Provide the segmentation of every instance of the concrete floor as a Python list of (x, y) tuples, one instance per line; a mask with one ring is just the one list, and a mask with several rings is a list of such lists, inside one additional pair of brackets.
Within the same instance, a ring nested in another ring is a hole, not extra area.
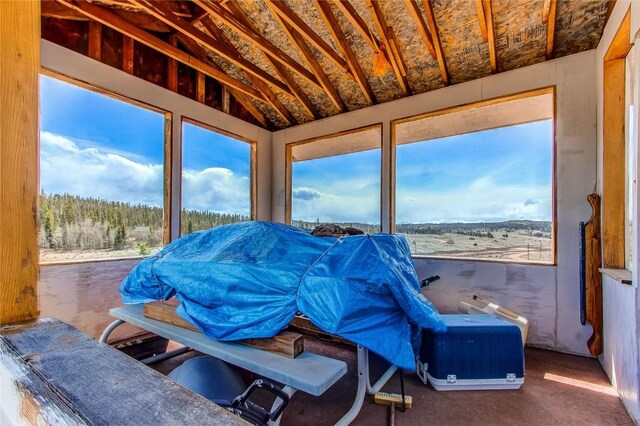
[[(524, 385), (518, 391), (488, 391), (438, 392), (425, 385), (413, 374), (405, 374), (406, 394), (413, 396), (413, 407), (404, 413), (396, 412), (395, 425), (500, 425), (504, 424), (551, 425), (633, 425), (621, 401), (612, 388), (597, 360), (537, 349), (526, 348), (526, 375)], [(305, 350), (345, 360), (349, 368), (347, 375), (322, 396), (315, 397), (302, 393), (295, 394), (283, 415), (281, 425), (332, 425), (351, 407), (357, 385), (355, 371), (356, 358), (354, 349), (345, 345), (324, 343), (305, 337)], [(389, 408), (375, 404), (369, 395), (353, 425), (389, 425)], [(157, 370), (166, 374), (186, 359), (202, 354), (190, 352), (174, 359), (154, 365)], [(382, 390), (394, 393), (400, 393), (400, 381), (397, 373)], [(373, 362), (372, 382), (385, 366), (380, 362)], [(264, 404), (270, 401), (258, 401)]]

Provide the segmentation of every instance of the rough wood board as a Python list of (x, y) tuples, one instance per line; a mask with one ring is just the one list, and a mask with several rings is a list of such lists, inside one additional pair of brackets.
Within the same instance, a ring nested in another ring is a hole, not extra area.
[(290, 323), (289, 327), (300, 332), (318, 337), (320, 340), (324, 340), (332, 342), (337, 342), (354, 346), (356, 345), (353, 342), (338, 336), (327, 333), (323, 331), (317, 327), (306, 317), (302, 315), (296, 315)]
[(601, 265), (600, 212), (600, 199), (599, 195), (594, 193), (587, 197), (592, 209), (591, 217), (585, 225), (585, 287), (586, 319), (592, 325), (593, 331), (591, 336), (587, 343), (590, 352), (593, 356), (597, 356), (601, 354), (603, 350), (603, 300), (602, 277), (599, 271)]
[(87, 423), (97, 425), (141, 425), (145, 424), (172, 425), (240, 425), (246, 423), (229, 412), (107, 345), (99, 344), (93, 339), (70, 326), (52, 318), (46, 318), (30, 323), (0, 328), (0, 342), (23, 359), (28, 369), (42, 379), (48, 388), (61, 398), (72, 411), (87, 419)]
[[(301, 334), (283, 331), (271, 338), (239, 340), (235, 342), (248, 346), (264, 350), (291, 358), (295, 358), (299, 355), (304, 352), (304, 341)], [(200, 330), (192, 324), (179, 316), (176, 312), (178, 302), (175, 298), (168, 301), (153, 302), (145, 304), (143, 311), (145, 317), (175, 325), (193, 331), (200, 332)]]
[(39, 157), (39, 104), (40, 38), (40, 2), (0, 1), (0, 92), (2, 96), (0, 119), (0, 180), (2, 187), (0, 194), (0, 209), (2, 216), (0, 224), (0, 269), (2, 276), (0, 284), (0, 324), (32, 319), (38, 316), (37, 293), (38, 271), (38, 228), (37, 205), (39, 189), (38, 175)]

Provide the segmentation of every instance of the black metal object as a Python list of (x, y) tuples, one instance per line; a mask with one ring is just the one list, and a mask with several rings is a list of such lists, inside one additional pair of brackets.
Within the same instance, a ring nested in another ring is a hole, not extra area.
[(580, 321), (582, 325), (586, 325), (586, 255), (585, 232), (585, 223), (581, 221), (579, 224), (580, 235), (579, 242), (579, 253), (580, 257), (579, 266), (580, 300)]
[(440, 279), (440, 277), (439, 275), (435, 275), (426, 278), (420, 281), (421, 288), (429, 286), (431, 283), (436, 281)]
[[(252, 424), (262, 426), (266, 426), (268, 422), (277, 420), (280, 415), (289, 402), (289, 396), (281, 388), (270, 382), (264, 379), (258, 379), (247, 388), (244, 393), (234, 399), (231, 407), (233, 413), (248, 421)], [(259, 389), (263, 389), (277, 396), (282, 402), (270, 412), (264, 408), (250, 401), (249, 398), (254, 391)]]

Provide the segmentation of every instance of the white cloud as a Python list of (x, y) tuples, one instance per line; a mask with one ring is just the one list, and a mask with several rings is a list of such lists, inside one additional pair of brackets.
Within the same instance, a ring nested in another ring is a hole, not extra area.
[[(104, 148), (81, 148), (71, 139), (47, 132), (41, 132), (41, 187), (47, 193), (67, 193), (82, 196), (161, 207), (163, 203), (163, 165), (141, 162), (139, 156), (122, 153), (107, 152)], [(200, 209), (249, 214), (249, 177), (235, 176), (232, 171), (224, 168), (210, 168), (201, 171), (183, 170), (183, 187), (185, 208)]]

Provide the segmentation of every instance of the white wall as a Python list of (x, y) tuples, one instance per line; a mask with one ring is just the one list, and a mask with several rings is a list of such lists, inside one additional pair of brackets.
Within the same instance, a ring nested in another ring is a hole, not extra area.
[(552, 85), (557, 86), (557, 114), (556, 118), (557, 154), (557, 237), (558, 241), (557, 266), (525, 265), (475, 261), (414, 259), (420, 276), (438, 274), (443, 278), (427, 290), (427, 295), (443, 312), (455, 311), (459, 301), (474, 294), (481, 295), (522, 313), (531, 320), (528, 344), (588, 356), (586, 343), (591, 333), (590, 326), (581, 326), (579, 320), (578, 229), (579, 221), (588, 219), (591, 211), (585, 197), (593, 191), (596, 174), (596, 95), (595, 50), (492, 76), (321, 120), (273, 133), (273, 183), (272, 220), (284, 221), (285, 144), (377, 123), (383, 123), (382, 224), (387, 232), (389, 219), (390, 157), (390, 120)]
[(95, 87), (152, 105), (171, 113), (173, 117), (173, 136), (174, 146), (172, 194), (176, 202), (172, 208), (172, 238), (179, 236), (179, 222), (181, 194), (180, 190), (181, 138), (181, 117), (187, 117), (257, 142), (257, 219), (270, 220), (271, 213), (271, 132), (204, 105), (166, 89), (50, 42), (41, 40), (41, 67), (89, 84)]
[[(638, 188), (636, 184), (633, 201), (634, 209), (632, 279), (633, 285), (624, 284), (603, 274), (603, 316), (604, 352), (600, 357), (600, 361), (613, 384), (620, 394), (627, 409), (636, 423), (640, 423), (640, 298), (638, 294), (638, 270), (640, 266), (638, 253), (640, 246), (638, 239)], [(640, 28), (640, 2), (617, 1), (596, 51), (598, 124), (597, 141), (598, 176), (602, 177), (603, 151), (603, 58), (627, 10), (631, 5), (631, 43), (637, 41), (636, 34)], [(638, 130), (638, 122), (637, 108), (640, 104), (640, 68), (637, 63), (640, 56), (640, 46), (633, 46), (636, 61), (635, 70), (627, 74), (627, 94), (634, 102), (636, 113), (634, 117), (627, 117), (627, 125), (631, 119)], [(638, 148), (637, 131), (633, 140), (635, 152), (635, 175), (637, 178)], [(598, 187), (602, 195), (602, 182), (599, 178)]]

